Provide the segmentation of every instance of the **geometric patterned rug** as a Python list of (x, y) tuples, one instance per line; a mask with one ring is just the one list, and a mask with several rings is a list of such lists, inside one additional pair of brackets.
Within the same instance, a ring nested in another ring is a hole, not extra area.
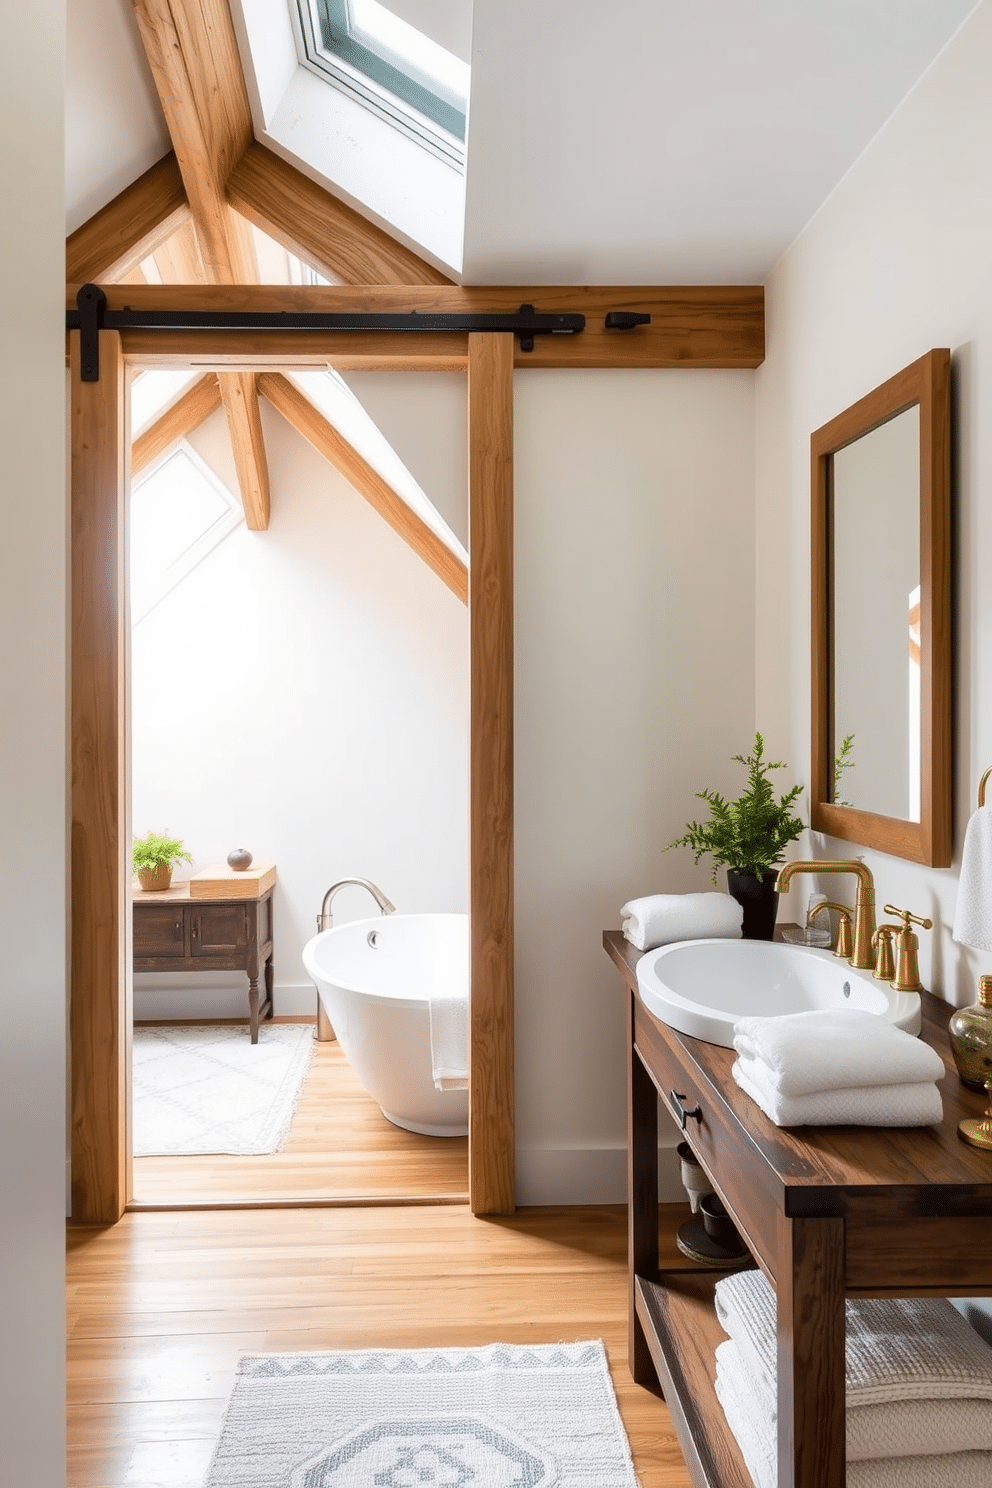
[(538, 1346), (496, 1344), (474, 1349), (369, 1350), (332, 1353), (244, 1355), (240, 1364), (206, 1488), (464, 1488), (638, 1488), (601, 1342)]
[(247, 1026), (172, 1026), (136, 1027), (133, 1031), (132, 1083), (133, 1099), (133, 1152), (135, 1156), (214, 1154), (256, 1155), (276, 1151), (288, 1132), (315, 1046), (312, 1024), (262, 1024), (258, 1043), (252, 1046)]

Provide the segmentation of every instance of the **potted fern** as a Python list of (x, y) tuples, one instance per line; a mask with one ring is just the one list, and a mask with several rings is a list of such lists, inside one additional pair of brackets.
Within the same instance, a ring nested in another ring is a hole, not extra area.
[(726, 867), (729, 893), (741, 903), (744, 911), (743, 934), (746, 939), (772, 939), (779, 900), (775, 892), (776, 866), (781, 862), (785, 847), (800, 836), (805, 824), (791, 811), (803, 788), (795, 785), (778, 800), (768, 776), (772, 771), (786, 768), (783, 762), (766, 761), (762, 736), (757, 731), (751, 754), (732, 757), (748, 769), (748, 787), (733, 803), (709, 788), (696, 794), (710, 805), (710, 821), (689, 823), (684, 834), (665, 848), (688, 847), (693, 850), (696, 864), (704, 854), (712, 855), (714, 884), (720, 867)]
[(181, 840), (170, 836), (167, 830), (162, 833), (148, 832), (145, 837), (133, 840), (132, 851), (132, 864), (142, 889), (147, 892), (165, 891), (170, 887), (173, 869), (180, 860), (191, 863), (192, 859)]

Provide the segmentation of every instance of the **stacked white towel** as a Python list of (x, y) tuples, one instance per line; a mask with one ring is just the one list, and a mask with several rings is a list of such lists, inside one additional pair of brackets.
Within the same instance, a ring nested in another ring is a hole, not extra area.
[[(872, 1299), (846, 1303), (846, 1439), (848, 1488), (988, 1488), (992, 1473), (992, 1351), (947, 1300)], [(720, 1280), (716, 1288), (717, 1315), (730, 1340), (716, 1350), (716, 1392), (757, 1488), (777, 1488), (776, 1304), (773, 1290), (760, 1272), (750, 1271)]]
[(624, 937), (638, 949), (643, 951), (674, 942), (706, 938), (741, 938), (743, 907), (727, 893), (714, 892), (677, 895), (660, 894), (630, 900), (621, 907), (621, 927)]
[(940, 1123), (943, 1113), (940, 1093), (935, 1082), (946, 1073), (940, 1056), (928, 1045), (876, 1015), (861, 1011), (839, 1009), (765, 1018), (744, 1018), (734, 1025), (734, 1046), (739, 1056), (732, 1068), (733, 1078), (778, 1126), (818, 1125), (921, 1126)]

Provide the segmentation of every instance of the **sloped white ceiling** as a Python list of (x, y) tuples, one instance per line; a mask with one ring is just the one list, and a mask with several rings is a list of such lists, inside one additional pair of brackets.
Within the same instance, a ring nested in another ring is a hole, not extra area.
[[(473, 0), (472, 75), (463, 278), (465, 282), (623, 283), (760, 282), (972, 9), (976, 0), (610, 0)], [(67, 98), (67, 232), (88, 217), (169, 148), (165, 128), (137, 39), (129, 0), (67, 0), (69, 23)], [(396, 0), (406, 18), (431, 10), (430, 0)], [(463, 4), (437, 0), (439, 18), (448, 9), (465, 24)]]
[(972, 9), (975, 0), (609, 0), (475, 0), (466, 218), (463, 269), (465, 282), (630, 283), (763, 282), (767, 273)]
[(142, 49), (130, 0), (66, 0), (66, 234), (70, 233), (170, 150), (169, 136)]

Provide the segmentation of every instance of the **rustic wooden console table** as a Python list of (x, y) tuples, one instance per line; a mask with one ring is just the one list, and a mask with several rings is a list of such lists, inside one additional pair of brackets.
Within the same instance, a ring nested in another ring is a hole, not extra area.
[(931, 994), (923, 994), (923, 1036), (942, 1056), (948, 1073), (940, 1083), (945, 1115), (941, 1126), (918, 1129), (777, 1128), (737, 1086), (730, 1074), (735, 1052), (674, 1032), (647, 1011), (636, 992), (637, 953), (618, 932), (606, 932), (603, 945), (627, 981), (629, 1009), (630, 1368), (636, 1382), (662, 1387), (694, 1483), (700, 1488), (752, 1488), (751, 1479), (714, 1393), (714, 1351), (724, 1337), (713, 1310), (713, 1290), (720, 1273), (693, 1268), (659, 1271), (657, 1150), (659, 1102), (678, 1121), (673, 1092), (700, 1118), (687, 1121), (685, 1136), (778, 1297), (778, 1488), (843, 1488), (845, 1481), (844, 1296), (971, 1296), (992, 1294), (992, 1155), (963, 1144), (955, 1130), (961, 1117), (982, 1115), (987, 1102), (960, 1085), (945, 1033), (953, 1008)]
[[(252, 1044), (258, 1042), (259, 1020), (273, 1016), (273, 948), (272, 887), (257, 896), (192, 898), (187, 883), (159, 892), (133, 891), (133, 970), (139, 972), (244, 971), (248, 978), (249, 1012)], [(258, 980), (260, 967), (264, 968), (265, 1000), (260, 1002)]]

